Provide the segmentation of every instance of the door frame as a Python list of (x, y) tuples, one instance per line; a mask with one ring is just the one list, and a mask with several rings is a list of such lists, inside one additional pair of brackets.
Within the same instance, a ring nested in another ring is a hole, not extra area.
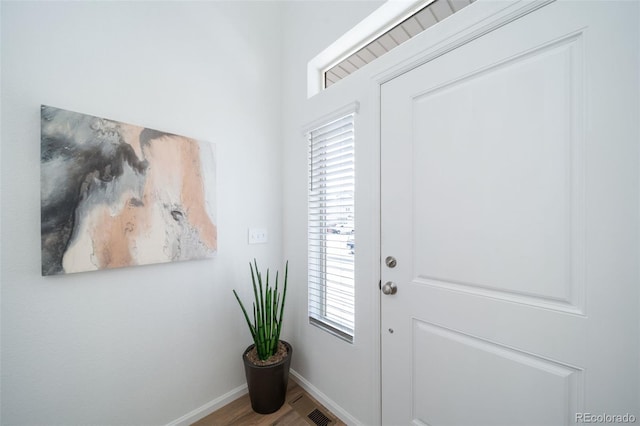
[[(551, 3), (557, 0), (476, 0), (471, 4), (409, 40), (327, 89), (307, 99), (303, 113), (303, 123), (309, 123), (354, 102), (361, 104), (356, 126), (356, 162), (358, 166), (356, 185), (356, 211), (367, 211), (367, 217), (356, 214), (356, 233), (360, 246), (356, 254), (356, 338), (353, 346), (346, 347), (314, 334), (314, 338), (319, 338), (332, 353), (337, 353), (347, 362), (360, 364), (354, 373), (356, 377), (376, 377), (375, 384), (357, 403), (369, 413), (374, 413), (365, 421), (359, 420), (356, 412), (350, 412), (356, 407), (328, 404), (352, 424), (381, 424), (382, 415), (381, 314), (381, 294), (379, 285), (382, 274), (380, 191), (381, 177), (381, 89), (383, 84), (442, 55)], [(332, 383), (323, 383), (326, 393), (332, 393)]]

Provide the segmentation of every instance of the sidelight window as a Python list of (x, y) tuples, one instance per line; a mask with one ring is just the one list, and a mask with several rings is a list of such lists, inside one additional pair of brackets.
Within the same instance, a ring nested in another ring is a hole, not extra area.
[(309, 319), (311, 323), (324, 329), (351, 343), (354, 337), (355, 289), (354, 284), (355, 236), (355, 219), (354, 200), (355, 182), (354, 139), (354, 112), (322, 124), (307, 133), (309, 147), (308, 235), (308, 249)]

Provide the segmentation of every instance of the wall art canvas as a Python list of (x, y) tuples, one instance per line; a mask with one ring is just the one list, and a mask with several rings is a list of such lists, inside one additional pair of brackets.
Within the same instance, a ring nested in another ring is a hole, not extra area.
[(43, 105), (41, 109), (41, 209), (42, 275), (53, 275), (210, 257), (217, 249), (217, 230), (215, 214), (215, 150), (212, 144), (169, 133)]

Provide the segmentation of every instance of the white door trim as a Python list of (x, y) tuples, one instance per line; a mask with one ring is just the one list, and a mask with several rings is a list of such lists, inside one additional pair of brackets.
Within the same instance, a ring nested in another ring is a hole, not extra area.
[[(405, 43), (409, 44), (415, 40), (423, 46), (415, 53), (405, 54), (393, 61), (393, 63), (372, 76), (378, 91), (381, 85), (417, 67), (449, 52), (467, 43), (501, 27), (557, 0), (529, 0), (486, 2), (479, 0), (472, 5), (457, 12), (455, 16), (461, 19), (447, 28), (448, 21), (441, 22), (434, 26), (434, 30), (442, 30), (430, 32), (426, 31)], [(478, 9), (477, 6), (487, 6), (487, 9)]]

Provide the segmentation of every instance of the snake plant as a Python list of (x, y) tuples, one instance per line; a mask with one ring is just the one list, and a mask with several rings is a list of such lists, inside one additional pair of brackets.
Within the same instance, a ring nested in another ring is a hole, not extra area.
[(254, 293), (253, 314), (253, 324), (251, 321), (246, 309), (235, 290), (233, 292), (242, 310), (255, 344), (259, 360), (266, 360), (277, 352), (278, 345), (281, 329), (287, 288), (288, 262), (286, 263), (284, 280), (282, 294), (278, 293), (278, 273), (276, 270), (275, 288), (272, 288), (269, 283), (269, 271), (267, 268), (265, 284), (263, 288), (262, 275), (258, 269), (257, 261), (255, 259), (253, 264), (249, 263), (250, 267)]

